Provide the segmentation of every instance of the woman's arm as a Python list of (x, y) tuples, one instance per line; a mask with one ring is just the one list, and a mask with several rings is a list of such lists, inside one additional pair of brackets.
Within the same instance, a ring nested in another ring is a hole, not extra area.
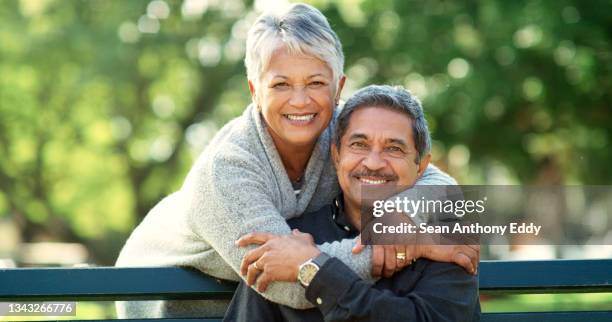
[[(255, 158), (250, 159), (230, 157), (226, 157), (196, 164), (190, 173), (181, 192), (186, 203), (187, 225), (195, 235), (206, 242), (215, 250), (234, 272), (238, 273), (243, 256), (250, 248), (237, 247), (235, 243), (241, 236), (251, 232), (262, 232), (283, 235), (291, 234), (290, 228), (274, 203), (272, 185), (267, 182), (276, 179), (264, 177), (263, 167), (259, 167)], [(262, 295), (270, 301), (300, 309), (313, 308), (312, 304), (306, 300), (303, 288), (296, 282), (278, 282), (272, 284)], [(369, 277), (370, 255), (367, 251), (358, 255), (350, 255), (353, 240), (322, 246), (329, 255), (346, 258), (350, 256), (349, 267)], [(224, 265), (220, 266), (205, 261), (196, 263), (196, 268), (214, 276), (227, 276), (223, 271), (229, 268)]]

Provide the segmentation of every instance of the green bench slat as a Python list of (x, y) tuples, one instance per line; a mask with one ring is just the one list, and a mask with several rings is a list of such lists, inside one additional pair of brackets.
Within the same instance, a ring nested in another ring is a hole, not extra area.
[[(32, 300), (39, 301), (61, 300), (96, 301), (173, 299), (231, 299), (236, 284), (217, 280), (192, 269), (171, 267), (117, 268), (113, 267), (93, 268), (36, 268), (0, 269), (0, 301), (11, 302)], [(592, 260), (509, 261), (483, 261), (480, 266), (480, 292), (485, 293), (552, 293), (575, 292), (612, 292), (612, 258)], [(582, 312), (535, 312), (513, 313), (483, 313), (481, 322), (547, 321), (612, 321), (612, 311), (584, 311)], [(142, 319), (120, 320), (126, 322), (140, 322), (163, 321), (172, 322), (211, 321), (222, 321), (218, 318), (199, 319), (187, 318), (185, 319)]]
[(99, 268), (40, 268), (0, 269), (0, 301), (51, 300), (74, 300), (89, 301), (122, 300), (188, 299), (231, 299), (236, 283), (222, 282), (191, 269), (171, 267), (139, 268), (127, 268), (101, 267)]
[[(226, 282), (222, 283), (197, 271), (185, 268), (165, 267), (131, 268), (99, 267), (101, 268), (44, 268), (0, 269), (0, 300), (62, 300), (67, 299), (90, 300), (142, 300), (165, 299), (227, 299), (231, 298), (235, 284)], [(480, 266), (480, 289), (482, 293), (550, 293), (573, 292), (611, 292), (612, 285), (612, 259), (598, 260), (509, 261), (483, 261)]]
[(608, 322), (612, 321), (612, 311), (573, 311), (569, 312), (535, 312), (513, 313), (483, 313), (480, 322), (549, 322), (571, 322), (581, 321), (590, 322)]
[(612, 259), (593, 259), (591, 260), (549, 260), (527, 261), (483, 261), (480, 266), (479, 288), (482, 293), (493, 293), (498, 292), (506, 294), (513, 293), (559, 293), (582, 292), (586, 293), (607, 292), (612, 291)]

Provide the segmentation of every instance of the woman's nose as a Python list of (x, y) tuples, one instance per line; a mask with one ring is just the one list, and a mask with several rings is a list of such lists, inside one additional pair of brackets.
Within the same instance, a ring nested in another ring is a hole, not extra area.
[(291, 99), (290, 98), (289, 104), (295, 107), (301, 108), (304, 107), (309, 104), (310, 98), (307, 92), (305, 87), (301, 86), (303, 87), (297, 87), (292, 90)]

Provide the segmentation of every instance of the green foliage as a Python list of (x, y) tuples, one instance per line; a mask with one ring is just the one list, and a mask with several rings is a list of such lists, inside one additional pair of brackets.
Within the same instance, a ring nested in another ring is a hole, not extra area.
[[(246, 31), (256, 16), (252, 4), (237, 0), (207, 1), (205, 7), (194, 6), (192, 1), (7, 0), (0, 7), (0, 216), (8, 216), (18, 224), (24, 240), (80, 241), (89, 248), (96, 263), (111, 264), (128, 233), (160, 198), (179, 188), (190, 165), (217, 128), (241, 112), (250, 101), (242, 61)], [(343, 41), (348, 79), (345, 98), (358, 87), (373, 83), (403, 84), (422, 98), (434, 135), (434, 160), (464, 183), (608, 183), (612, 177), (607, 148), (611, 138), (612, 64), (610, 1), (485, 1), (481, 2), (380, 0), (332, 1), (311, 1), (322, 9)]]

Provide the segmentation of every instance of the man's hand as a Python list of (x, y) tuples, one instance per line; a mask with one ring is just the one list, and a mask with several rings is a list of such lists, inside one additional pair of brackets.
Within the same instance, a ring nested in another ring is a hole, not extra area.
[[(414, 260), (420, 257), (419, 248), (414, 245), (372, 245), (372, 276), (377, 277), (383, 276), (387, 278), (391, 277), (396, 272), (411, 264)], [(361, 253), (366, 246), (361, 243), (360, 237), (357, 237), (355, 245), (352, 250), (353, 254)], [(403, 255), (405, 256), (398, 256), (398, 254)]]
[[(388, 278), (398, 271), (411, 264), (413, 259), (423, 257), (434, 261), (443, 262), (452, 262), (464, 268), (468, 273), (475, 274), (477, 273), (480, 251), (480, 245), (435, 245), (373, 245), (372, 254), (372, 275), (375, 277), (383, 276)], [(360, 253), (366, 246), (361, 243), (359, 238), (356, 238), (356, 244), (351, 251), (355, 254)], [(399, 260), (397, 254), (400, 253), (406, 253), (405, 260)]]
[(320, 254), (320, 250), (317, 248), (311, 235), (294, 230), (291, 235), (278, 235), (263, 233), (251, 233), (241, 237), (236, 243), (238, 246), (243, 247), (253, 244), (261, 246), (247, 252), (243, 258), (240, 269), (243, 276), (246, 275), (246, 283), (250, 286), (257, 283), (257, 288), (259, 292), (264, 292), (269, 284), (274, 281), (281, 281), (296, 282), (298, 273), (299, 266), (308, 260)]
[(424, 257), (434, 261), (443, 262), (453, 262), (465, 269), (469, 273), (476, 275), (478, 268), (480, 252), (480, 245), (421, 245), (421, 255)]

